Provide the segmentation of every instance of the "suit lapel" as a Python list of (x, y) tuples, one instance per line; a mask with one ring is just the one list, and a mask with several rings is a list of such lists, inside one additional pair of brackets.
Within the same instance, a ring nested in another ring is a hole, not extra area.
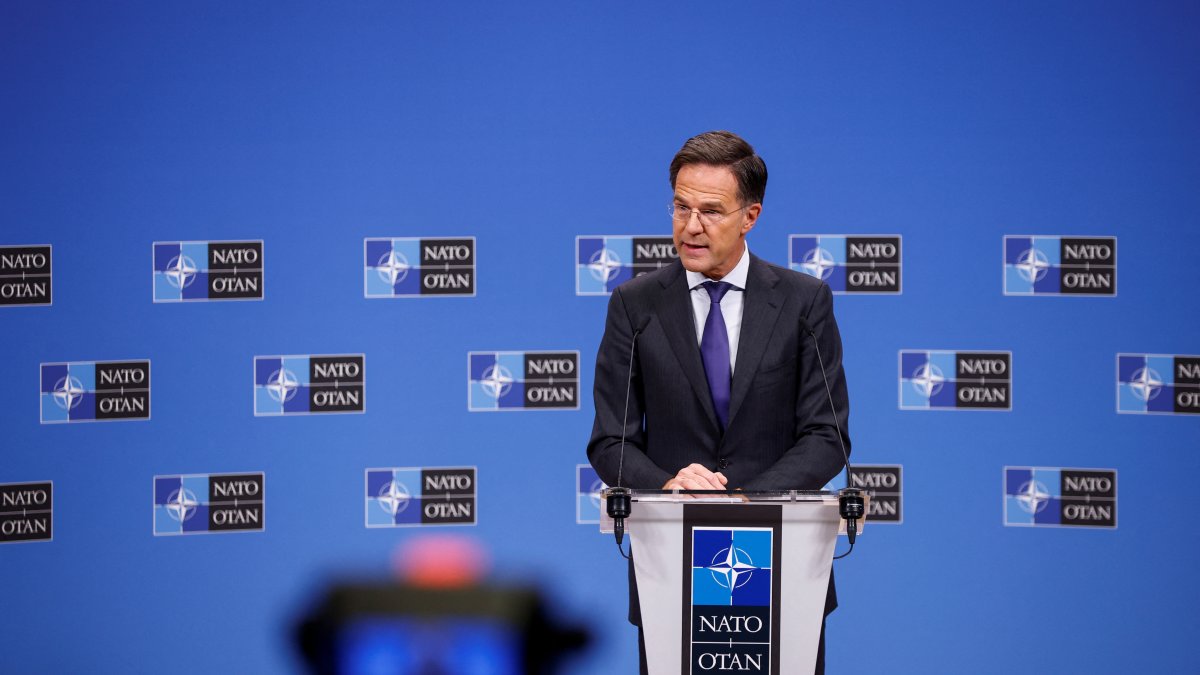
[(683, 373), (691, 385), (710, 423), (717, 428), (717, 421), (695, 331), (695, 321), (686, 276), (680, 263), (676, 262), (672, 273), (664, 275), (660, 282), (665, 290), (659, 300), (656, 312)]
[(734, 420), (760, 364), (767, 343), (778, 320), (783, 299), (776, 286), (780, 280), (767, 264), (751, 255), (744, 298), (742, 321), (731, 393), (729, 424)]

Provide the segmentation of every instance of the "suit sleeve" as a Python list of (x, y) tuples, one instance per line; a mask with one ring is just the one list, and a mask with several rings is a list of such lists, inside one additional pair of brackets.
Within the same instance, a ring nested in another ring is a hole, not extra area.
[[(829, 286), (822, 284), (815, 296), (806, 318), (820, 346), (820, 359), (813, 343), (813, 337), (803, 332), (799, 335), (797, 389), (794, 423), (794, 442), (769, 469), (744, 485), (745, 490), (820, 490), (845, 467), (839, 436), (839, 429), (847, 454), (851, 451), (848, 430), (849, 404), (846, 381), (842, 365), (842, 347), (839, 330), (833, 315), (833, 299)], [(821, 369), (822, 357), (837, 418), (835, 422)]]
[[(619, 473), (621, 486), (644, 489), (658, 489), (674, 476), (657, 465), (645, 454), (644, 407), (644, 385), (636, 352), (632, 364), (632, 379), (630, 379), (630, 358), (635, 322), (628, 312), (622, 291), (619, 287), (610, 297), (604, 334), (597, 354), (594, 383), (595, 420), (587, 449), (588, 458), (601, 479), (610, 486), (617, 486)], [(627, 416), (625, 408), (627, 382), (629, 382), (629, 400)], [(622, 461), (621, 442), (623, 430), (625, 441)]]

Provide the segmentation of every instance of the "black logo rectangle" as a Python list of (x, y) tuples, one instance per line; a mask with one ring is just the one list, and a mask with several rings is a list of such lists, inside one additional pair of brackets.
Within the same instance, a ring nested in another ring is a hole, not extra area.
[(577, 408), (579, 404), (578, 392), (579, 382), (577, 352), (526, 352), (525, 357), (524, 388), (525, 408)]
[(870, 497), (866, 519), (876, 523), (901, 523), (903, 519), (902, 502), (902, 467), (898, 465), (864, 465), (858, 464), (851, 467), (851, 486), (868, 491)]
[(1004, 352), (957, 352), (956, 357), (955, 389), (956, 407), (963, 408), (1011, 409), (1011, 354)]
[(476, 286), (475, 241), (469, 238), (458, 239), (420, 239), (420, 295), (474, 295)]
[(127, 419), (150, 419), (150, 361), (128, 361), (126, 362), (96, 362), (95, 367), (95, 419), (100, 420)]
[(309, 395), (310, 411), (315, 413), (326, 412), (363, 412), (365, 404), (365, 376), (364, 357), (360, 355), (349, 355), (345, 356), (312, 356), (309, 360)]
[(210, 475), (209, 480), (208, 511), (208, 527), (210, 531), (260, 530), (264, 529), (264, 475), (260, 473), (251, 474), (232, 474)]
[(51, 305), (52, 299), (51, 246), (0, 246), (0, 306), (35, 305)]
[(1116, 237), (1082, 237), (1072, 238), (1062, 237), (1060, 241), (1060, 290), (1061, 294), (1092, 295), (1116, 295)]
[(1060, 475), (1061, 525), (1068, 526), (1101, 527), (1112, 528), (1116, 527), (1117, 515), (1117, 480), (1115, 470), (1062, 469)]
[(901, 238), (897, 236), (851, 237), (846, 237), (845, 292), (864, 293), (899, 293), (901, 288)]
[(430, 468), (421, 470), (421, 480), (419, 504), (421, 511), (421, 525), (458, 524), (474, 524), (477, 520), (477, 499), (476, 468)]
[(263, 295), (263, 245), (261, 241), (248, 241), (244, 242), (208, 242), (208, 298), (213, 299), (261, 299)]
[(50, 541), (53, 537), (53, 487), (51, 482), (0, 484), (0, 543), (39, 541)]

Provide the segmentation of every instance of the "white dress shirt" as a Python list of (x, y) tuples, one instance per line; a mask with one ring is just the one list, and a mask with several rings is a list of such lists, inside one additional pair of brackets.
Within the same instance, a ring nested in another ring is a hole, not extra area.
[[(749, 268), (749, 249), (745, 247), (739, 260), (733, 270), (720, 280), (730, 284), (734, 287), (727, 291), (720, 302), (722, 316), (724, 320), (729, 342), (732, 375), (737, 354), (744, 301), (744, 292)], [(700, 273), (685, 270), (690, 292), (698, 344), (702, 342), (704, 326), (711, 308), (711, 299), (709, 293), (701, 284), (711, 280)]]

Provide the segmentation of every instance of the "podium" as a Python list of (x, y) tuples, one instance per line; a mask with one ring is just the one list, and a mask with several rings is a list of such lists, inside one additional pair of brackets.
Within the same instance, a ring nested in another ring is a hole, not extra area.
[[(780, 675), (813, 673), (836, 536), (845, 523), (839, 515), (837, 493), (822, 491), (747, 492), (633, 490), (631, 513), (625, 524), (630, 537), (650, 675), (688, 675), (728, 671)], [(612, 531), (612, 523), (602, 505), (601, 531)]]

